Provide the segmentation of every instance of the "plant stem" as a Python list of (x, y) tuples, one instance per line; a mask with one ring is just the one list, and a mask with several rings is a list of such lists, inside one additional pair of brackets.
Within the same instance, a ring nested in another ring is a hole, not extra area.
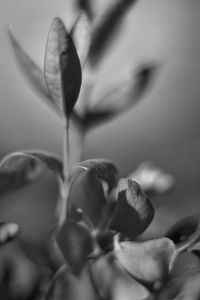
[(69, 208), (68, 197), (69, 193), (70, 175), (70, 148), (69, 129), (69, 120), (68, 118), (64, 120), (64, 129), (63, 148), (63, 164), (64, 180), (64, 184), (63, 184), (61, 193), (62, 203), (61, 209), (60, 222), (61, 223), (65, 220), (68, 215)]

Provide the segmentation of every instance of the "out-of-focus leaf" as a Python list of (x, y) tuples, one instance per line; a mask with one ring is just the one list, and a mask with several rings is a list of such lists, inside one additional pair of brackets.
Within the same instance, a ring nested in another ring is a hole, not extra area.
[(19, 226), (17, 224), (13, 223), (4, 222), (0, 222), (0, 246), (4, 245), (6, 243), (14, 238), (18, 234), (19, 230)]
[(98, 292), (102, 299), (119, 300), (133, 300), (131, 299), (138, 300), (147, 299), (150, 295), (149, 291), (132, 277), (120, 266), (118, 262), (111, 253), (101, 257), (95, 261), (92, 261), (90, 265), (92, 278), (93, 278), (94, 284)]
[(61, 267), (55, 276), (52, 282), (47, 295), (46, 300), (80, 300), (100, 300), (100, 299), (95, 290), (91, 281), (89, 271), (87, 266), (83, 269), (81, 273), (78, 277), (74, 275), (66, 265)]
[(87, 15), (90, 21), (92, 20), (94, 16), (94, 12), (93, 5), (94, 0), (77, 0), (78, 7), (79, 9), (84, 11)]
[(130, 179), (120, 179), (118, 186), (118, 198), (117, 205), (112, 218), (109, 228), (118, 232), (132, 239), (140, 234), (148, 227), (152, 220), (154, 216), (154, 209), (150, 201), (139, 185), (134, 181)]
[(11, 192), (17, 189), (22, 188), (40, 178), (48, 169), (55, 173), (60, 183), (63, 179), (62, 168), (62, 162), (54, 155), (44, 151), (23, 151), (21, 152), (14, 152), (8, 155), (1, 161), (0, 166), (0, 195), (6, 194)]
[(41, 98), (46, 100), (48, 104), (52, 106), (54, 110), (58, 112), (58, 108), (51, 96), (47, 87), (44, 75), (44, 72), (40, 68), (26, 52), (21, 45), (15, 36), (13, 32), (9, 29), (9, 36), (17, 61), (17, 62), (23, 73), (28, 81), (33, 87), (33, 88), (43, 97)]
[(176, 250), (175, 252), (175, 247), (172, 241), (166, 238), (157, 239), (143, 242), (131, 242), (129, 241), (120, 243), (118, 248), (115, 252), (115, 255), (123, 267), (136, 279), (149, 285), (156, 285), (163, 282), (168, 276), (175, 258)]
[(99, 124), (100, 123), (107, 121), (115, 117), (119, 114), (127, 110), (139, 101), (144, 93), (146, 92), (152, 81), (154, 77), (157, 66), (152, 64), (153, 65), (147, 65), (141, 67), (136, 75), (129, 72), (127, 76), (123, 81), (119, 83), (106, 95), (99, 101), (89, 108), (85, 115), (85, 127), (89, 129), (89, 128)]
[(180, 253), (175, 261), (174, 266), (169, 279), (165, 285), (158, 294), (156, 299), (161, 300), (169, 300), (173, 299), (182, 300), (198, 300), (200, 296), (200, 260), (196, 255), (191, 252), (183, 252), (185, 253)]
[(117, 0), (113, 1), (108, 1), (107, 5), (103, 11), (99, 16), (94, 24), (94, 26), (92, 34), (92, 40), (90, 49), (89, 58), (92, 64), (92, 65), (96, 65), (100, 60), (109, 41), (123, 17), (130, 7), (132, 5), (136, 3), (138, 1), (134, 0)]
[(185, 250), (195, 243), (200, 240), (200, 214), (195, 214), (186, 217), (180, 220), (168, 229), (168, 230), (165, 235), (167, 237), (171, 239), (175, 244), (178, 250), (182, 251)]
[(130, 178), (134, 180), (139, 183), (145, 192), (146, 193), (151, 196), (163, 195), (167, 194), (173, 190), (175, 183), (174, 177), (171, 175), (166, 173), (161, 169), (158, 167), (153, 163), (149, 161), (146, 161), (141, 164), (134, 172), (128, 175), (128, 178)]
[(75, 167), (72, 177), (71, 186), (70, 184), (69, 200), (70, 204), (77, 208), (82, 209), (84, 213), (88, 216), (93, 225), (97, 226), (102, 224), (107, 213), (107, 197), (110, 191), (114, 186), (116, 182), (117, 171), (114, 165), (110, 162), (106, 160), (96, 159), (82, 162)]
[(72, 29), (70, 34), (71, 34), (76, 50), (80, 60), (81, 66), (83, 68), (86, 62), (88, 54), (90, 43), (90, 39), (91, 35), (90, 30), (91, 32), (91, 25), (89, 20), (87, 16), (83, 11), (79, 16)]
[(92, 252), (93, 248), (93, 241), (92, 237), (88, 228), (71, 220), (69, 220), (62, 224), (58, 230), (56, 239), (63, 255), (66, 260), (67, 264), (71, 267), (73, 273), (77, 275), (79, 274), (86, 262), (88, 255)]
[(45, 69), (44, 71), (47, 84), (51, 95), (61, 112), (68, 116), (70, 115), (77, 100), (80, 91), (82, 76), (80, 63), (74, 44), (70, 35), (67, 31), (61, 19), (55, 18), (52, 23), (50, 29), (48, 37), (47, 42), (45, 57)]

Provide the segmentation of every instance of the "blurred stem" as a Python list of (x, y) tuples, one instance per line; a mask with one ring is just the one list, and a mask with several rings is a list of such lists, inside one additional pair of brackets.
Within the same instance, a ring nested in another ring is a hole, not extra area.
[(60, 223), (63, 223), (66, 218), (67, 217), (68, 217), (69, 208), (68, 197), (69, 193), (70, 175), (70, 148), (69, 129), (69, 118), (65, 118), (64, 123), (64, 129), (63, 148), (63, 165), (64, 179), (64, 183), (62, 187), (61, 195), (62, 201), (61, 212), (60, 219)]

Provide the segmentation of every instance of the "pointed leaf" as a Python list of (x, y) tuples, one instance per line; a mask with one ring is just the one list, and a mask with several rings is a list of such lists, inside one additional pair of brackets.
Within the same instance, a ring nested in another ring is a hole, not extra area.
[(49, 105), (53, 107), (53, 109), (57, 111), (58, 113), (58, 108), (51, 96), (47, 87), (44, 75), (44, 73), (42, 70), (25, 51), (11, 30), (8, 31), (10, 40), (17, 60), (17, 62), (24, 75), (27, 80), (33, 87), (42, 97), (42, 99), (45, 99)]
[(90, 49), (89, 58), (91, 62), (94, 66), (99, 62), (101, 58), (104, 53), (106, 47), (113, 34), (117, 28), (123, 17), (130, 7), (130, 5), (136, 3), (134, 2), (138, 2), (135, 0), (118, 0), (109, 2), (103, 11), (99, 16), (94, 24), (94, 26), (92, 34), (92, 40)]
[(86, 262), (88, 255), (92, 252), (93, 248), (93, 240), (88, 228), (71, 220), (69, 220), (62, 224), (58, 230), (56, 238), (61, 251), (68, 264), (71, 268), (73, 273), (77, 275), (79, 274)]
[(130, 179), (120, 179), (118, 186), (118, 198), (117, 205), (112, 218), (110, 225), (110, 229), (115, 230), (120, 233), (132, 239), (140, 234), (148, 227), (152, 220), (154, 216), (154, 209), (149, 199), (144, 193), (139, 185), (134, 181)]
[(174, 177), (171, 175), (166, 173), (161, 169), (158, 167), (153, 163), (149, 161), (145, 161), (147, 162), (142, 163), (134, 172), (128, 175), (128, 178), (130, 178), (134, 180), (139, 183), (145, 192), (146, 193), (151, 196), (163, 195), (167, 194), (173, 190), (175, 183)]
[(80, 60), (81, 65), (82, 69), (85, 65), (87, 58), (90, 44), (90, 40), (91, 32), (90, 34), (91, 25), (89, 20), (87, 16), (83, 11), (79, 16), (73, 27), (71, 31), (71, 35), (78, 55)]
[(133, 277), (142, 282), (149, 284), (155, 285), (164, 281), (168, 276), (175, 258), (176, 253), (174, 245), (172, 241), (166, 238), (159, 239), (143, 242), (122, 242), (119, 244), (119, 248), (115, 251), (115, 255), (121, 264)]
[(4, 245), (6, 243), (14, 238), (18, 234), (19, 230), (19, 226), (17, 224), (13, 223), (4, 222), (0, 222), (0, 246)]
[(90, 107), (85, 116), (85, 125), (88, 129), (93, 126), (98, 124), (109, 120), (115, 117), (119, 114), (127, 110), (139, 101), (150, 85), (154, 77), (155, 72), (158, 66), (151, 64), (153, 65), (148, 65), (141, 67), (136, 76), (134, 72), (129, 72), (124, 80), (116, 85), (111, 91), (100, 100)]
[(95, 226), (102, 224), (106, 215), (107, 211), (107, 197), (109, 193), (114, 186), (116, 182), (117, 171), (115, 167), (111, 162), (104, 160), (88, 160), (79, 164), (74, 170), (70, 187), (69, 200), (70, 204), (77, 208), (79, 208), (83, 210)]
[(200, 240), (200, 214), (195, 214), (184, 218), (180, 220), (172, 226), (169, 229), (166, 233), (165, 236), (171, 239), (175, 244), (177, 248), (177, 250), (181, 251), (185, 250), (195, 243)]
[(91, 281), (89, 271), (87, 266), (83, 269), (81, 273), (78, 277), (73, 274), (67, 266), (62, 266), (56, 274), (51, 284), (47, 294), (46, 300), (80, 300), (100, 300), (100, 299), (95, 290)]
[(50, 29), (48, 37), (47, 42), (45, 57), (45, 76), (46, 80), (50, 93), (61, 112), (68, 116), (70, 115), (77, 100), (80, 91), (81, 83), (81, 68), (79, 59), (73, 42), (71, 37), (68, 33), (63, 23), (60, 18), (55, 18), (52, 23)]
[(1, 161), (0, 166), (0, 193), (1, 195), (9, 193), (19, 188), (22, 188), (27, 185), (33, 182), (39, 178), (49, 169), (54, 172), (61, 182), (63, 178), (62, 171), (62, 164), (60, 160), (56, 156), (44, 151), (24, 151), (20, 152), (14, 152), (8, 155)]
[(125, 271), (123, 269), (119, 264), (117, 260), (113, 258), (112, 254), (108, 254), (101, 257), (95, 261), (91, 262), (90, 267), (93, 280), (95, 286), (98, 292), (102, 299), (119, 300), (133, 300), (131, 299), (138, 300), (147, 299), (150, 295), (149, 291), (142, 285), (133, 278)]

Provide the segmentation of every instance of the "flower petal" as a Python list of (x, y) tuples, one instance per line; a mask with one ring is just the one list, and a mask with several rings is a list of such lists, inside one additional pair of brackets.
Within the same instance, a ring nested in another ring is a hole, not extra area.
[(132, 239), (140, 234), (148, 227), (152, 220), (154, 216), (154, 209), (151, 203), (138, 184), (134, 181), (130, 179), (120, 179), (118, 186), (118, 200), (116, 208), (112, 219), (110, 225), (110, 229), (115, 230), (120, 233)]
[(163, 282), (167, 277), (172, 267), (175, 257), (176, 252), (175, 247), (172, 241), (166, 238), (162, 238), (160, 239), (152, 240), (144, 242), (121, 242), (115, 252), (116, 257), (120, 263), (133, 277), (142, 282), (149, 284), (156, 285)]
[(145, 192), (146, 193), (151, 196), (163, 195), (167, 194), (172, 191), (174, 187), (175, 181), (173, 176), (164, 172), (163, 170), (158, 167), (153, 163), (149, 161), (146, 161), (139, 166), (137, 170), (136, 170), (127, 177), (130, 178), (134, 180), (139, 183)]
[(63, 255), (71, 269), (74, 274), (78, 275), (85, 264), (86, 260), (86, 259), (93, 249), (93, 240), (91, 235), (87, 227), (77, 223), (71, 220), (69, 220), (62, 224), (58, 230), (56, 239)]
[(46, 300), (65, 300), (63, 299), (70, 300), (100, 300), (92, 284), (90, 277), (89, 271), (87, 266), (83, 269), (79, 277), (75, 276), (74, 275), (68, 268), (67, 266), (62, 266), (57, 273), (54, 278), (52, 282), (47, 295)]
[(86, 62), (88, 54), (90, 44), (91, 30), (91, 25), (87, 15), (83, 12), (82, 11), (78, 18), (73, 27), (70, 34), (71, 34), (75, 47), (81, 63), (81, 67), (83, 68)]
[(147, 299), (150, 295), (149, 291), (142, 285), (133, 278), (125, 271), (123, 269), (110, 253), (105, 256), (101, 257), (95, 261), (92, 261), (90, 265), (92, 278), (93, 278), (94, 284), (99, 294), (103, 299), (118, 300), (133, 300), (131, 299), (138, 300)]
[(50, 29), (48, 37), (47, 42), (45, 57), (45, 69), (44, 71), (47, 84), (51, 95), (62, 114), (63, 113), (68, 117), (72, 111), (74, 106), (76, 102), (80, 91), (82, 76), (80, 62), (73, 42), (71, 37), (68, 33), (65, 27), (63, 22), (59, 18), (55, 18), (52, 23)]
[(168, 229), (168, 230), (165, 235), (167, 237), (171, 239), (175, 244), (177, 248), (177, 250), (181, 251), (185, 250), (195, 243), (200, 240), (200, 214), (195, 214), (184, 218), (180, 220)]
[(104, 160), (87, 160), (89, 161), (82, 162), (75, 168), (72, 177), (72, 181), (70, 186), (69, 199), (70, 204), (77, 208), (82, 209), (92, 222), (96, 226), (103, 222), (105, 217), (107, 213), (107, 197), (110, 191), (115, 184), (116, 180), (117, 171), (114, 165), (108, 161)]

